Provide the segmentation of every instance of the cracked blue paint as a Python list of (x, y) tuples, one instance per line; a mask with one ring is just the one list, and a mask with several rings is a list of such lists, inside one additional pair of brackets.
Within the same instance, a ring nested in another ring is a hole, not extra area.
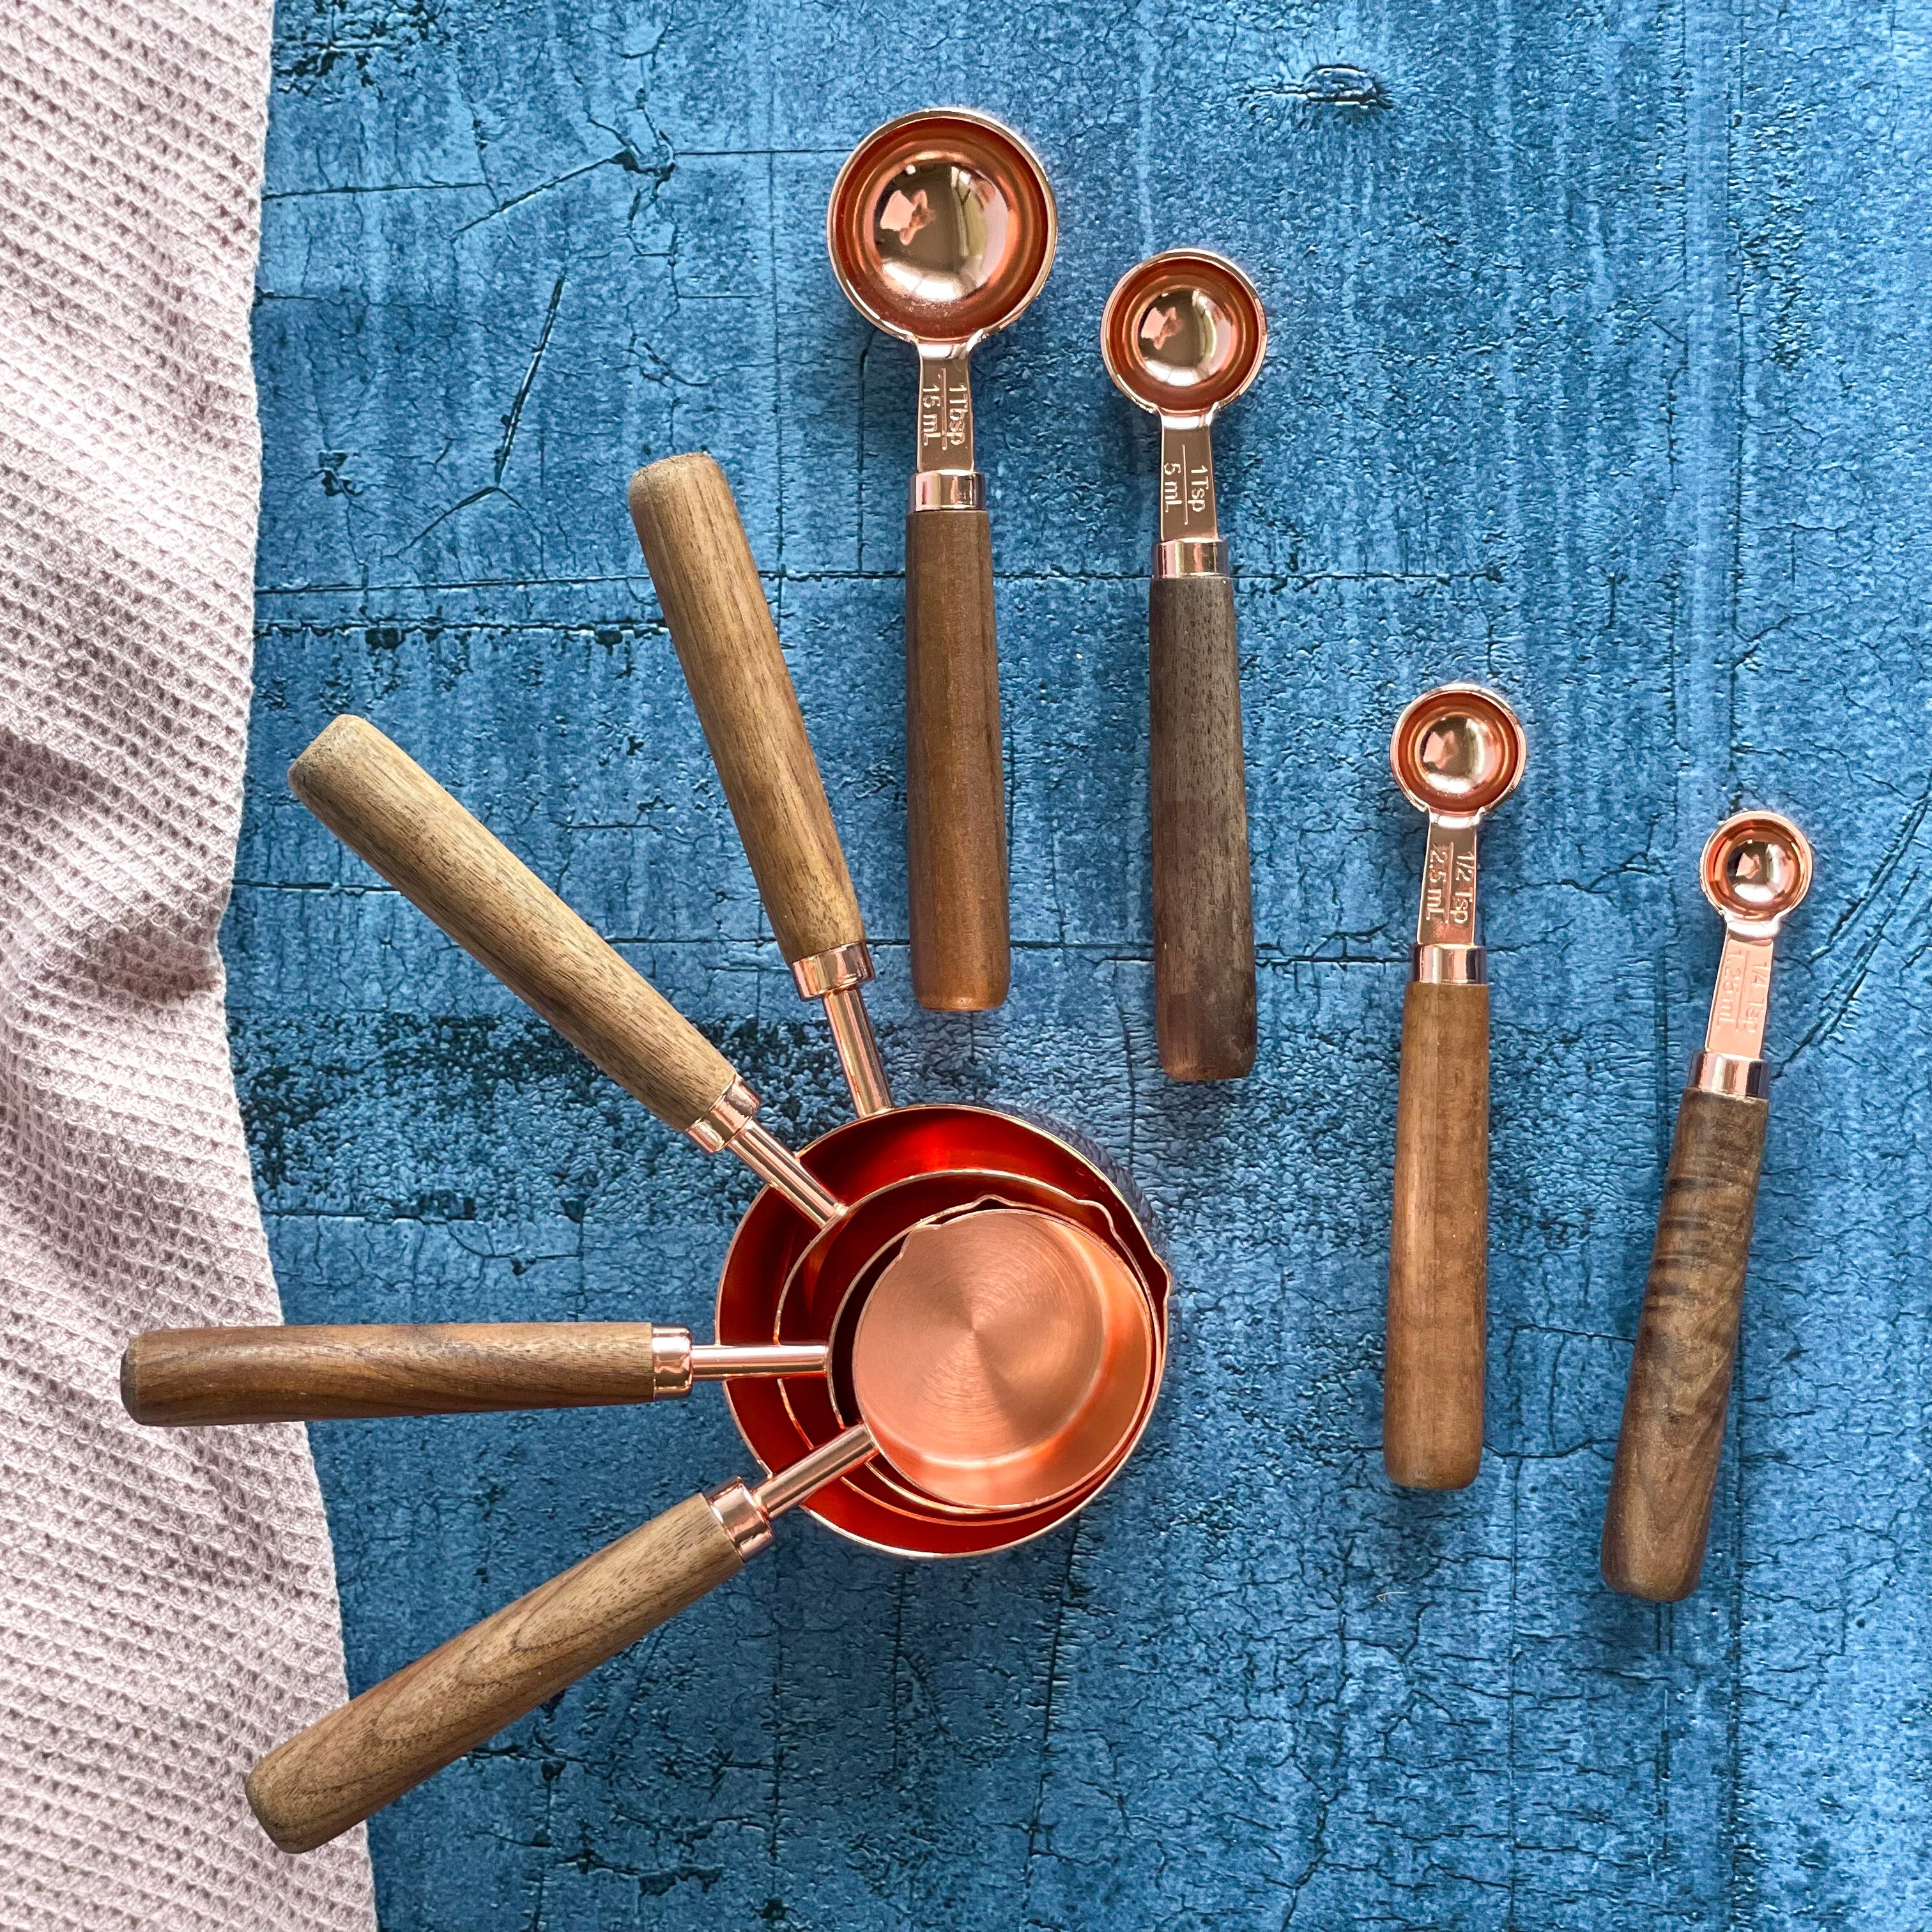
[[(897, 1565), (802, 1523), (721, 1594), (381, 1816), (372, 1828), (387, 1932), (616, 1928), (1916, 1928), (1932, 1924), (1924, 1017), (1932, 952), (1927, 371), (1932, 344), (1932, 21), (1924, 1), (1484, 10), (1258, 1), (952, 8), (285, 0), (278, 23), (256, 337), (266, 454), (252, 768), (234, 910), (226, 934), (238, 1074), (291, 1318), (706, 1317), (746, 1176), (671, 1141), (346, 854), (286, 795), (292, 753), (337, 709), (367, 711), (445, 778), (742, 1064), (784, 1131), (804, 1138), (838, 1118), (836, 1071), (820, 1029), (792, 995), (701, 744), (629, 531), (622, 485), (639, 462), (681, 448), (717, 453), (736, 485), (880, 951), (876, 1010), (902, 1094), (972, 1097), (1078, 1121), (1131, 1168), (1173, 1250), (1180, 1347), (1151, 1437), (1124, 1480), (1070, 1534), (976, 1565)], [(1018, 945), (1009, 1005), (971, 1020), (926, 1014), (908, 989), (900, 788), (900, 517), (910, 451), (910, 359), (871, 340), (823, 258), (824, 195), (853, 141), (888, 115), (964, 100), (1000, 113), (1037, 145), (1065, 219), (1061, 257), (1036, 309), (976, 361), (1000, 616)], [(1151, 1040), (1144, 818), (1143, 571), (1154, 522), (1154, 440), (1095, 352), (1114, 277), (1157, 246), (1226, 250), (1270, 303), (1268, 368), (1218, 434), (1222, 510), (1238, 560), (1260, 948), (1262, 1049), (1240, 1086), (1167, 1084)], [(1394, 1492), (1376, 1450), (1397, 1015), (1420, 832), (1384, 762), (1402, 700), (1448, 674), (1493, 679), (1533, 734), (1523, 790), (1485, 836), (1496, 1046), (1490, 1453), (1479, 1482), (1454, 1498)], [(1614, 1597), (1598, 1581), (1594, 1544), (1676, 1091), (1696, 1042), (1719, 940), (1694, 860), (1734, 802), (1792, 810), (1816, 834), (1819, 883), (1792, 926), (1772, 1018), (1780, 1067), (1732, 1432), (1702, 1589), (1672, 1611)], [(722, 1407), (339, 1426), (313, 1432), (337, 1538), (352, 1679), (370, 1682), (701, 1484), (743, 1467)]]

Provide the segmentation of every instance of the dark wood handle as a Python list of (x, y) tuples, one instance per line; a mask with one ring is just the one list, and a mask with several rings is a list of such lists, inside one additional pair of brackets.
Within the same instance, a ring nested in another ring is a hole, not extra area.
[(122, 1359), (121, 1396), (128, 1413), (139, 1423), (170, 1426), (362, 1418), (627, 1404), (651, 1401), (656, 1390), (650, 1323), (562, 1323), (329, 1325), (160, 1330), (134, 1336)]
[(1410, 983), (1405, 998), (1399, 1091), (1384, 1383), (1384, 1455), (1390, 1480), (1406, 1487), (1460, 1490), (1475, 1480), (1482, 1453), (1485, 1372), (1488, 1151), (1489, 1000), (1486, 986)]
[(1722, 1444), (1768, 1118), (1766, 1100), (1687, 1089), (1681, 1100), (1622, 1416), (1601, 1544), (1602, 1574), (1616, 1590), (1656, 1602), (1677, 1602), (1695, 1589), (1701, 1573)]
[(268, 1834), (286, 1852), (308, 1851), (346, 1831), (676, 1614), (742, 1568), (736, 1546), (706, 1501), (700, 1496), (680, 1504), (382, 1682), (281, 1745), (257, 1765), (245, 1783), (249, 1802)]
[(1223, 575), (1154, 579), (1150, 596), (1150, 790), (1156, 1034), (1163, 1069), (1176, 1081), (1241, 1078), (1252, 1070), (1256, 1048), (1256, 988), (1238, 661), (1232, 581)]
[(712, 457), (696, 452), (667, 458), (636, 472), (628, 489), (631, 512), (660, 604), (776, 937), (787, 959), (793, 962), (866, 941), (865, 928), (796, 698), (729, 483)]
[(1006, 998), (1010, 970), (1004, 787), (989, 523), (984, 511), (949, 509), (909, 513), (906, 522), (908, 844), (911, 966), (915, 997), (928, 1009), (972, 1011), (998, 1006)]
[(705, 1115), (736, 1078), (732, 1066), (634, 969), (419, 766), (366, 720), (347, 714), (334, 720), (294, 762), (289, 779), (297, 796), (355, 851), (591, 1060), (668, 1125), (682, 1132)]

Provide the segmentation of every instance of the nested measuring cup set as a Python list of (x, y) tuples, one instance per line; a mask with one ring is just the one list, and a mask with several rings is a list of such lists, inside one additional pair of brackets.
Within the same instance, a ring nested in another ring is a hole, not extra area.
[(824, 1002), (854, 1118), (797, 1152), (764, 1127), (753, 1091), (710, 1042), (404, 751), (362, 718), (338, 717), (294, 763), (296, 796), (390, 883), (650, 1110), (708, 1151), (735, 1154), (766, 1183), (731, 1239), (716, 1294), (715, 1340), (657, 1323), (555, 1323), (176, 1330), (136, 1336), (123, 1358), (122, 1400), (137, 1420), (174, 1426), (377, 1418), (656, 1402), (716, 1379), (763, 1479), (734, 1479), (690, 1498), (327, 1715), (262, 1760), (247, 1781), (256, 1815), (284, 1850), (310, 1850), (366, 1817), (734, 1575), (794, 1507), (861, 1544), (902, 1557), (971, 1556), (1009, 1549), (1061, 1524), (1106, 1486), (1147, 1426), (1166, 1361), (1170, 1277), (1126, 1191), (1071, 1135), (974, 1106), (895, 1106), (862, 994), (872, 970), (863, 923), (800, 709), (728, 483), (708, 455), (658, 462), (632, 480), (632, 511), (671, 635), (771, 922), (802, 995)]

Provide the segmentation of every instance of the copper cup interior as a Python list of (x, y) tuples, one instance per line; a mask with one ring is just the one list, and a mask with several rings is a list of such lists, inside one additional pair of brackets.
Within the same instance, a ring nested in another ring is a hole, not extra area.
[(1413, 805), (1434, 816), (1466, 819), (1480, 817), (1508, 796), (1520, 781), (1526, 763), (1526, 741), (1522, 725), (1510, 706), (1497, 694), (1472, 685), (1451, 684), (1426, 692), (1406, 707), (1398, 721), (1391, 740), (1390, 762), (1397, 783)]
[(724, 1342), (808, 1340), (833, 1344), (833, 1375), (728, 1382), (725, 1397), (749, 1448), (767, 1470), (783, 1468), (835, 1437), (854, 1418), (856, 1402), (850, 1389), (836, 1398), (845, 1349), (832, 1331), (854, 1284), (883, 1268), (905, 1233), (928, 1217), (987, 1202), (1030, 1207), (1076, 1222), (1118, 1252), (1143, 1293), (1153, 1321), (1154, 1345), (1133, 1426), (1107, 1461), (1075, 1490), (1036, 1507), (1002, 1510), (962, 1507), (923, 1492), (881, 1458), (817, 1492), (807, 1508), (838, 1534), (892, 1554), (932, 1557), (978, 1554), (1010, 1547), (1055, 1527), (1102, 1490), (1131, 1452), (1152, 1412), (1166, 1362), (1170, 1275), (1124, 1198), (1102, 1173), (1058, 1136), (986, 1108), (910, 1107), (844, 1124), (803, 1151), (807, 1168), (854, 1207), (827, 1228), (817, 1232), (770, 1190), (758, 1197), (735, 1237), (720, 1281), (717, 1335)]
[(854, 1328), (849, 1370), (860, 1410), (884, 1454), (899, 1472), (929, 1494), (963, 1508), (1009, 1510), (1036, 1508), (1078, 1489), (1108, 1462), (1136, 1425), (1155, 1347), (1152, 1314), (1142, 1286), (1114, 1247), (1074, 1222), (1028, 1208), (983, 1204), (922, 1223), (908, 1232), (867, 1295)]
[(1700, 882), (1708, 901), (1728, 920), (1772, 928), (1805, 897), (1811, 883), (1814, 857), (1808, 840), (1792, 821), (1778, 814), (1759, 811), (1738, 814), (1720, 825), (1704, 846), (1700, 866)]
[[(827, 1373), (784, 1384), (785, 1402), (806, 1443), (817, 1443), (862, 1418), (851, 1364), (856, 1321), (874, 1284), (896, 1260), (911, 1232), (952, 1217), (1020, 1207), (1083, 1230), (1112, 1252), (1128, 1252), (1114, 1215), (1101, 1203), (1078, 1199), (1044, 1183), (1010, 1172), (962, 1169), (920, 1175), (882, 1188), (865, 1198), (825, 1238), (814, 1241), (794, 1267), (778, 1300), (776, 1335), (787, 1342), (823, 1342), (828, 1348)], [(996, 1511), (1018, 1518), (1055, 1504), (960, 1504), (910, 1480), (884, 1456), (848, 1474), (845, 1480), (896, 1512), (926, 1522)], [(1159, 1312), (1156, 1315), (1156, 1354), (1141, 1391), (1145, 1411), (1151, 1411), (1164, 1359), (1165, 1335)], [(1130, 1441), (1095, 1475), (1088, 1490), (1098, 1490), (1131, 1445)], [(1145, 1277), (1130, 1264), (1130, 1272), (1150, 1309), (1158, 1307)]]
[(1258, 294), (1244, 274), (1231, 262), (1206, 251), (1184, 250), (1157, 255), (1130, 269), (1115, 286), (1104, 308), (1100, 332), (1103, 360), (1115, 385), (1142, 407), (1163, 416), (1207, 417), (1247, 388), (1259, 370), (1267, 346), (1266, 317)]
[(950, 108), (914, 113), (888, 123), (863, 140), (840, 171), (827, 212), (827, 242), (835, 273), (849, 299), (876, 326), (908, 341), (968, 344), (1011, 322), (1034, 298), (1052, 264), (1058, 233), (1053, 195), (1038, 159), (1015, 134), (988, 117)]

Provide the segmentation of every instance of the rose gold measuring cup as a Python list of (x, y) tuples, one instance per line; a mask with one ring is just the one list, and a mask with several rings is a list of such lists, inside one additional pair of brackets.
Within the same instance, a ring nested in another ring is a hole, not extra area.
[(1004, 1000), (1010, 978), (1007, 861), (990, 532), (976, 461), (968, 360), (973, 346), (1019, 316), (1042, 286), (1055, 252), (1058, 214), (1040, 161), (1016, 134), (985, 116), (944, 108), (901, 116), (868, 136), (848, 160), (836, 181), (827, 212), (827, 244), (834, 273), (848, 298), (872, 323), (916, 347), (920, 368), (916, 456), (905, 532), (908, 880), (914, 986), (922, 1006), (952, 1011), (990, 1008)]
[[(401, 752), (364, 720), (340, 718), (297, 760), (290, 778), (298, 796), (373, 866), (660, 1118), (711, 1151), (728, 1146), (767, 1182), (734, 1237), (719, 1286), (716, 1334), (727, 1346), (826, 1340), (824, 1333), (778, 1336), (782, 1283), (822, 1251), (854, 1268), (872, 1250), (852, 1255), (844, 1235), (856, 1209), (875, 1192), (921, 1175), (968, 1201), (992, 1195), (1029, 1203), (1041, 1195), (1089, 1204), (1147, 1290), (1164, 1345), (1169, 1276), (1117, 1186), (1064, 1138), (986, 1108), (939, 1105), (896, 1108), (848, 1121), (796, 1156), (756, 1120), (757, 1099), (727, 1061), (614, 950)], [(1051, 1504), (1026, 1520), (970, 1522), (868, 1490), (863, 1472), (823, 1490), (808, 1505), (830, 1527), (880, 1550), (915, 1556), (980, 1553), (1040, 1534), (1086, 1499), (1084, 1495)], [(728, 1397), (746, 1439), (770, 1468), (782, 1467), (836, 1432), (828, 1412), (807, 1426), (772, 1381), (745, 1376), (728, 1383)], [(784, 829), (744, 827), (769, 860), (784, 852)], [(729, 686), (721, 663), (694, 685), (700, 692)], [(712, 631), (700, 625), (679, 639), (688, 658)], [(781, 658), (775, 684), (792, 701)], [(758, 649), (778, 655), (768, 631)], [(704, 474), (687, 467), (679, 488)]]
[(1808, 840), (1789, 819), (1770, 812), (1746, 812), (1720, 824), (1704, 847), (1700, 871), (1702, 890), (1724, 920), (1726, 934), (1703, 1050), (1694, 1058), (1678, 1109), (1622, 1418), (1602, 1538), (1601, 1571), (1614, 1588), (1652, 1601), (1676, 1602), (1694, 1591), (1701, 1575), (1724, 1427), (1768, 1119), (1768, 1072), (1762, 1052), (1775, 940), (1785, 918), (1808, 894), (1814, 863)]
[(1257, 291), (1234, 264), (1208, 251), (1180, 249), (1155, 256), (1128, 272), (1115, 286), (1102, 312), (1102, 356), (1113, 382), (1132, 402), (1160, 417), (1161, 495), (1150, 598), (1150, 794), (1157, 1040), (1165, 1071), (1178, 1081), (1243, 1078), (1251, 1070), (1256, 1048), (1256, 992), (1236, 622), (1227, 547), (1218, 530), (1210, 430), (1218, 410), (1252, 383), (1266, 352), (1267, 320)]
[[(309, 1850), (361, 1821), (727, 1580), (770, 1541), (773, 1519), (858, 1466), (880, 1457), (934, 1497), (962, 1510), (1027, 1510), (1081, 1489), (1139, 1429), (1142, 1391), (1158, 1353), (1151, 1310), (1138, 1283), (1111, 1246), (1070, 1224), (1009, 1208), (913, 1228), (847, 1324), (848, 1373), (859, 1415), (833, 1439), (754, 1486), (736, 1479), (675, 1507), (359, 1696), (270, 1754), (247, 1780), (249, 1801), (268, 1834), (286, 1850)], [(1017, 1216), (1018, 1231), (994, 1229), (1000, 1215)]]
[(1383, 1436), (1385, 1467), (1392, 1481), (1406, 1486), (1456, 1490), (1473, 1482), (1480, 1466), (1483, 1434), (1486, 1288), (1489, 1015), (1486, 962), (1477, 922), (1477, 832), (1484, 818), (1517, 787), (1526, 761), (1526, 735), (1513, 710), (1498, 694), (1472, 684), (1448, 684), (1422, 694), (1402, 712), (1393, 734), (1390, 758), (1397, 784), (1412, 803), (1430, 816), (1421, 904), (1403, 1014), (1389, 1282)]

